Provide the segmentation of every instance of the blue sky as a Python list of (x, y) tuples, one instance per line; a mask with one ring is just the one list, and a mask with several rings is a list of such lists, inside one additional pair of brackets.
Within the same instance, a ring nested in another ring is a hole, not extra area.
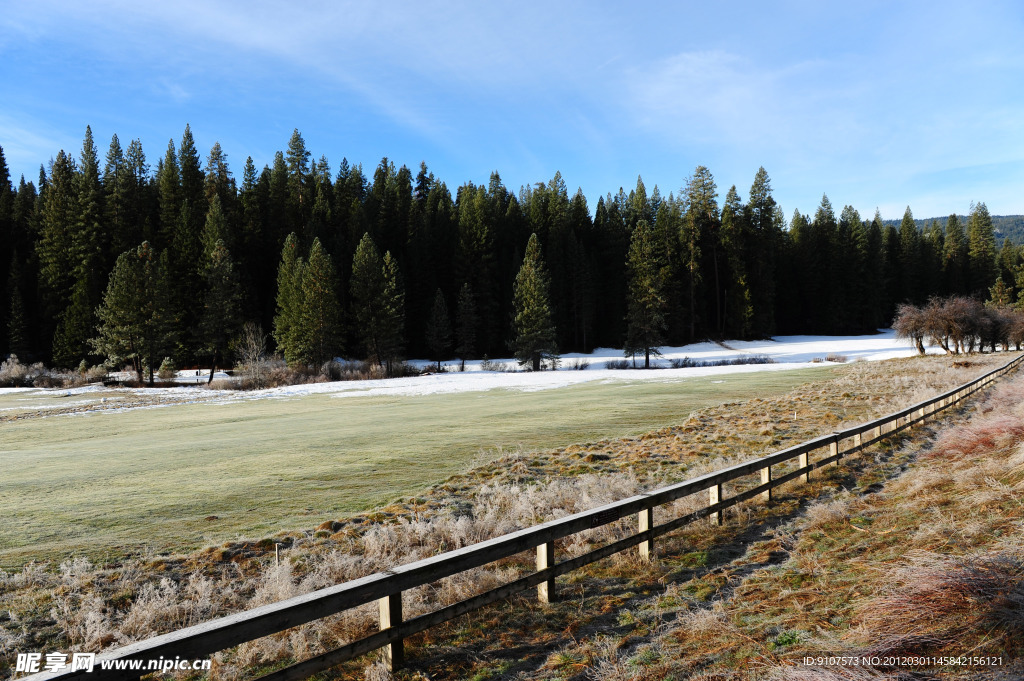
[(371, 172), (384, 155), (415, 170), (421, 160), (453, 189), (466, 181), (485, 182), (495, 169), (510, 188), (550, 179), (559, 169), (571, 190), (581, 186), (593, 209), (599, 194), (635, 186), (637, 175), (666, 194), (679, 189), (698, 164), (711, 168), (722, 196), (733, 183), (745, 199), (757, 167), (764, 165), (787, 216), (796, 208), (811, 214), (826, 192), (836, 209), (850, 203), (868, 217), (879, 207), (884, 217), (899, 218), (908, 203), (918, 218), (967, 212), (971, 201), (985, 201), (993, 214), (1024, 213), (1024, 8), (1021, 3), (651, 3), (638, 8), (615, 2), (409, 3), (274, 2), (8, 2), (0, 14), (0, 140), (14, 177), (36, 178), (39, 166), (63, 148), (78, 154), (86, 124), (91, 125), (102, 154), (116, 132), (123, 145), (139, 137), (152, 166), (189, 122), (203, 155), (219, 140), (237, 177), (248, 155), (262, 168), (298, 127), (315, 158), (325, 154), (335, 172), (343, 156)]

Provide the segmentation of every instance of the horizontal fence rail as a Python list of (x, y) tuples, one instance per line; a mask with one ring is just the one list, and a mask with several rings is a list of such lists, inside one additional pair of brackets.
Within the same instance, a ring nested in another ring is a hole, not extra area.
[[(769, 455), (592, 509), (331, 587), (206, 622), (97, 655), (95, 671), (71, 670), (39, 673), (26, 678), (31, 680), (84, 678), (138, 679), (149, 671), (100, 669), (100, 663), (137, 660), (200, 659), (222, 650), (375, 601), (380, 605), (380, 632), (261, 677), (261, 681), (281, 681), (302, 679), (376, 649), (384, 649), (385, 657), (394, 670), (404, 663), (403, 639), (520, 592), (536, 588), (540, 602), (553, 600), (556, 577), (638, 545), (641, 558), (653, 559), (655, 538), (707, 517), (721, 525), (723, 510), (756, 497), (770, 499), (773, 489), (792, 480), (808, 481), (813, 471), (888, 438), (969, 397), (1024, 361), (1024, 355), (955, 389), (864, 424), (815, 438)], [(536, 572), (444, 608), (404, 620), (402, 616), (402, 592), (496, 561), (536, 549)], [(556, 562), (554, 541), (635, 515), (638, 532), (574, 558)], [(653, 524), (653, 508), (707, 490), (709, 505), (658, 525)], [(722, 484), (760, 473), (760, 484), (725, 499)], [(799, 467), (776, 476), (773, 467), (796, 459)], [(828, 450), (824, 456), (811, 458), (818, 450)]]

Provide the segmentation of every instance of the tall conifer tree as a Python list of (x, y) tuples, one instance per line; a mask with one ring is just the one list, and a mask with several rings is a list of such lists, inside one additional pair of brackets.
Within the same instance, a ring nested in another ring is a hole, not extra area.
[(981, 294), (987, 291), (994, 283), (997, 276), (996, 265), (996, 251), (994, 229), (990, 214), (985, 203), (972, 204), (968, 225), (968, 267), (971, 292), (977, 294)]
[(704, 166), (698, 166), (688, 181), (683, 191), (686, 199), (687, 210), (683, 220), (680, 238), (682, 249), (683, 265), (687, 276), (689, 329), (689, 341), (697, 338), (698, 324), (704, 324), (704, 315), (699, 294), (704, 286), (706, 275), (711, 278), (711, 288), (714, 294), (713, 301), (716, 326), (720, 323), (720, 309), (719, 300), (721, 280), (718, 270), (719, 214), (717, 199), (717, 188), (710, 170)]
[(143, 370), (148, 368), (148, 378), (151, 385), (155, 369), (173, 347), (179, 322), (173, 314), (168, 279), (168, 260), (165, 253), (157, 256), (148, 243), (143, 243), (134, 251), (123, 253), (117, 260), (97, 314), (99, 319), (98, 336), (91, 341), (96, 352), (112, 362), (129, 361), (133, 365), (139, 381), (143, 381)]
[(337, 294), (338, 283), (333, 263), (318, 239), (314, 239), (305, 265), (302, 270), (301, 289), (301, 313), (299, 317), (299, 329), (296, 335), (299, 341), (297, 350), (301, 361), (316, 368), (334, 358), (339, 349), (340, 323), (340, 306)]
[(760, 167), (755, 175), (748, 202), (744, 208), (746, 222), (750, 229), (752, 241), (746, 255), (746, 263), (752, 300), (753, 316), (751, 322), (751, 335), (757, 337), (767, 337), (775, 332), (776, 278), (777, 254), (782, 238), (781, 230), (776, 229), (774, 217), (776, 203), (772, 195), (770, 179), (764, 168)]
[(658, 256), (658, 249), (647, 221), (641, 218), (633, 229), (627, 266), (629, 274), (629, 292), (625, 356), (634, 356), (641, 352), (644, 356), (644, 368), (650, 368), (650, 357), (660, 355), (659, 347), (663, 342), (665, 327), (664, 313), (666, 305), (663, 290), (662, 268)]
[(301, 286), (304, 263), (299, 251), (297, 236), (293, 233), (286, 238), (283, 248), (277, 275), (277, 301), (273, 335), (278, 348), (291, 365), (299, 362), (299, 355), (297, 335), (300, 331), (302, 309)]
[(537, 234), (533, 233), (529, 240), (520, 270), (516, 277), (514, 291), (514, 336), (513, 345), (514, 355), (521, 365), (531, 367), (533, 371), (540, 371), (542, 360), (552, 360), (557, 359), (556, 331), (554, 326), (549, 298), (549, 280), (541, 254), (540, 245)]
[(353, 317), (356, 322), (361, 344), (370, 361), (383, 365), (385, 360), (384, 334), (381, 303), (384, 297), (384, 286), (383, 263), (371, 236), (366, 232), (358, 245), (353, 258), (350, 289)]
[(441, 372), (441, 363), (451, 346), (452, 338), (451, 325), (444, 296), (441, 290), (437, 289), (426, 329), (426, 342), (431, 354), (429, 358), (437, 362), (437, 371)]
[(460, 359), (460, 368), (465, 371), (465, 362), (467, 358), (474, 358), (477, 351), (477, 337), (476, 333), (478, 322), (474, 297), (470, 284), (465, 282), (460, 290), (458, 302), (456, 330), (456, 352)]

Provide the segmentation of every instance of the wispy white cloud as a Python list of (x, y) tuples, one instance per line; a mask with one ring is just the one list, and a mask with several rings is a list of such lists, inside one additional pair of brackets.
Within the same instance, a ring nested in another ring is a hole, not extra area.
[[(33, 127), (26, 127), (24, 122), (28, 117), (13, 117), (5, 113), (0, 113), (0, 143), (8, 166), (14, 173), (24, 173), (28, 181), (36, 181), (36, 176), (29, 169), (37, 169), (39, 165), (54, 156), (57, 150), (63, 149), (76, 156), (81, 143), (70, 137), (62, 131), (54, 130), (44, 123)], [(11, 179), (16, 183), (19, 177), (15, 176)]]
[(154, 92), (159, 95), (167, 97), (177, 103), (183, 103), (191, 99), (192, 95), (181, 83), (175, 82), (167, 78), (160, 78), (153, 88)]

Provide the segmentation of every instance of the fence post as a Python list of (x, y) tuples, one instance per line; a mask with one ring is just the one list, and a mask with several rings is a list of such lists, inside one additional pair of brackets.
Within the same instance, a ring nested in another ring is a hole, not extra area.
[[(767, 484), (772, 480), (771, 471), (771, 467), (767, 465), (767, 467), (760, 469), (761, 484)], [(770, 501), (772, 497), (772, 489), (770, 488), (761, 493), (762, 500)]]
[[(719, 483), (709, 488), (709, 505), (713, 505), (722, 500), (722, 485)], [(710, 516), (711, 523), (720, 526), (723, 524), (723, 513), (720, 509), (719, 511), (713, 512)]]
[[(645, 532), (653, 527), (653, 507), (641, 510), (638, 514), (638, 532)], [(638, 545), (640, 558), (646, 561), (653, 560), (655, 551), (653, 538), (640, 542), (639, 547)]]
[[(809, 466), (810, 462), (809, 456), (809, 452), (805, 452), (799, 455), (798, 464), (801, 468)], [(800, 480), (805, 483), (808, 483), (810, 480), (810, 472), (809, 470), (800, 476)]]
[[(379, 599), (379, 626), (382, 631), (402, 623), (402, 603), (401, 592), (396, 593)], [(383, 647), (384, 660), (392, 672), (397, 671), (404, 663), (404, 643), (402, 639), (397, 639)]]
[(858, 432), (858, 433), (854, 435), (854, 450), (860, 452), (863, 448), (863, 440), (862, 433)]
[[(537, 546), (537, 550), (536, 567), (538, 571), (546, 569), (553, 566), (555, 562), (554, 551), (554, 541)], [(537, 588), (538, 600), (542, 603), (549, 603), (553, 601), (555, 597), (555, 580), (552, 578), (539, 583)]]
[[(833, 439), (829, 446), (830, 456), (838, 456), (839, 452), (838, 441), (839, 443), (838, 434), (833, 433)], [(839, 464), (839, 459), (837, 458), (833, 463), (833, 465), (838, 466)]]

